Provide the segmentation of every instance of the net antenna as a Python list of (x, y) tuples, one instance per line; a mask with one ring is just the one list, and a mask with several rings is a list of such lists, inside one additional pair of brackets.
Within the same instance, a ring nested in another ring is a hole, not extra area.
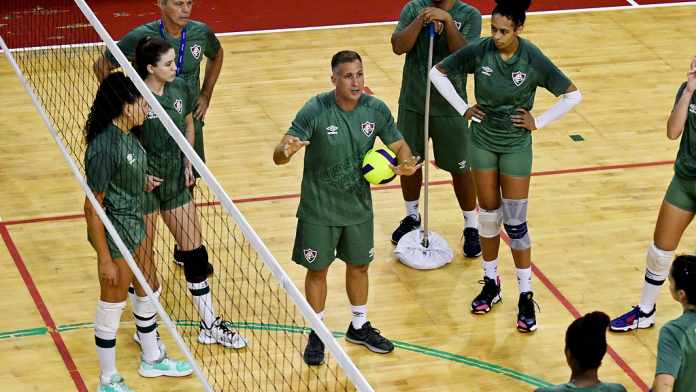
[[(65, 158), (68, 165), (137, 279), (155, 305), (159, 315), (181, 350), (194, 367), (194, 371), (206, 391), (308, 390), (333, 391), (354, 390), (372, 392), (372, 388), (309, 304), (162, 107), (84, 0), (58, 0), (62, 12), (50, 13), (17, 12), (15, 21), (0, 28), (0, 45)], [(162, 292), (158, 300), (127, 248), (86, 183), (82, 158), (85, 149), (82, 129), (97, 87), (97, 82), (92, 72), (92, 63), (106, 48), (113, 55), (125, 74), (129, 76), (183, 153), (201, 176), (194, 198), (197, 212), (201, 219), (203, 241), (211, 254), (211, 263), (215, 265), (215, 273), (211, 280), (213, 303), (220, 315), (233, 320), (227, 324), (249, 339), (250, 345), (246, 349), (238, 351), (216, 345), (197, 344), (198, 317), (188, 293), (182, 271), (171, 263), (172, 235), (160, 224), (153, 245)], [(316, 332), (329, 350), (325, 364), (319, 367), (308, 367), (300, 360), (309, 328)], [(11, 0), (7, 9), (31, 10), (42, 9), (34, 1)], [(52, 27), (63, 32), (63, 43), (55, 44), (47, 34)], [(44, 18), (41, 25), (32, 26), (32, 18)], [(79, 28), (64, 29), (66, 23)]]

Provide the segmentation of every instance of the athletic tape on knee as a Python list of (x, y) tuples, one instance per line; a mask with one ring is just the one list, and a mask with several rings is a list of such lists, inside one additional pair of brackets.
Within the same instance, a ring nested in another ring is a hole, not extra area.
[(103, 302), (105, 301), (98, 301), (95, 319), (95, 339), (97, 346), (104, 348), (110, 348), (115, 346), (116, 335), (119, 327), (121, 315), (126, 305), (126, 301), (115, 303)]
[(501, 210), (500, 208), (493, 210), (480, 209), (479, 216), (479, 233), (481, 237), (488, 238), (493, 238), (498, 236), (500, 232), (500, 226), (502, 222), (502, 215)]
[[(141, 333), (149, 333), (156, 329), (157, 325), (156, 320), (157, 310), (154, 303), (148, 296), (144, 297), (137, 297), (133, 305), (133, 313), (137, 330)], [(155, 298), (159, 298), (160, 290), (158, 289), (155, 293)]]
[(656, 247), (654, 243), (652, 243), (648, 248), (646, 256), (646, 268), (645, 281), (654, 285), (662, 285), (668, 277), (669, 271), (674, 255), (674, 251), (665, 251)]
[(511, 240), (510, 247), (516, 250), (525, 250), (531, 248), (531, 239), (528, 232), (527, 221), (527, 217), (528, 199), (507, 199), (503, 198), (502, 200), (503, 218), (504, 226), (507, 233)]
[(208, 254), (204, 245), (199, 246), (201, 247), (188, 251), (181, 251), (184, 264), (184, 272), (187, 282), (194, 283), (200, 283), (207, 279), (208, 271)]

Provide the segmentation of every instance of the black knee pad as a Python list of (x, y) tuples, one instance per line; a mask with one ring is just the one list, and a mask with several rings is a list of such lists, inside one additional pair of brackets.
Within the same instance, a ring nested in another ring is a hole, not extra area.
[(176, 245), (175, 244), (173, 254), (173, 258), (178, 262), (183, 264), (184, 262), (184, 252)]
[(183, 259), (184, 267), (184, 272), (187, 282), (196, 283), (200, 283), (207, 279), (208, 271), (208, 254), (204, 244), (199, 247), (190, 251), (180, 251)]

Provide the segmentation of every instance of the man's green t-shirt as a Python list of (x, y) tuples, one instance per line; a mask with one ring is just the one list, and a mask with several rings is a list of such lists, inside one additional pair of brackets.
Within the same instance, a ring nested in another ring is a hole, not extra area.
[(300, 203), (297, 214), (299, 219), (315, 224), (327, 226), (347, 226), (362, 223), (372, 218), (372, 202), (369, 184), (361, 175), (361, 166), (364, 155), (373, 147), (376, 137), (380, 138), (384, 144), (388, 145), (403, 138), (397, 129), (390, 111), (382, 101), (374, 97), (363, 94), (355, 108), (349, 112), (342, 110), (336, 103), (335, 90), (312, 97), (298, 113), (287, 133), (310, 143), (305, 149), (305, 154)]
[(513, 152), (523, 150), (531, 144), (531, 131), (513, 126), (511, 115), (518, 114), (516, 109), (521, 108), (532, 111), (537, 87), (543, 87), (558, 97), (566, 92), (571, 82), (535, 45), (523, 38), (519, 38), (519, 48), (509, 60), (503, 60), (492, 39), (488, 37), (474, 42), (446, 58), (439, 64), (450, 77), (460, 74), (474, 73), (476, 103), (482, 107), (486, 115), (481, 123), (472, 122), (472, 141), (477, 147), (499, 153)]
[[(425, 95), (427, 76), (429, 71), (428, 66), (429, 37), (427, 27), (423, 27), (412, 49), (407, 53), (403, 69), (402, 83), (399, 101), (400, 108), (423, 114), (425, 106)], [(469, 42), (480, 37), (481, 29), (481, 14), (477, 9), (459, 1), (455, 1), (453, 6), (449, 11), (461, 35)], [(412, 0), (402, 10), (395, 32), (399, 32), (408, 27), (424, 8), (433, 6), (431, 0)], [(431, 99), (430, 116), (460, 116), (439, 93), (436, 89), (431, 88)], [(434, 37), (433, 54), (433, 65), (438, 63), (450, 54), (447, 42), (446, 31)], [(458, 93), (466, 100), (466, 74), (457, 74), (450, 78)]]
[(683, 313), (680, 317), (665, 324), (660, 331), (658, 346), (656, 370), (656, 375), (663, 374), (672, 375), (675, 379), (673, 392), (689, 392), (696, 391), (696, 311), (692, 310)]

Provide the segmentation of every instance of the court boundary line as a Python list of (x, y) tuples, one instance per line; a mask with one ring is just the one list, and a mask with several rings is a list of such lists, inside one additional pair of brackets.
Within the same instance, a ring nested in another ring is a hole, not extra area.
[(45, 325), (64, 364), (78, 391), (83, 392), (87, 392), (88, 390), (82, 377), (60, 333), (57, 329), (54, 321), (35, 283), (22, 258), (16, 245), (12, 239), (10, 234), (4, 222), (0, 222), (0, 234), (29, 293), (34, 303), (36, 308), (43, 320)]

